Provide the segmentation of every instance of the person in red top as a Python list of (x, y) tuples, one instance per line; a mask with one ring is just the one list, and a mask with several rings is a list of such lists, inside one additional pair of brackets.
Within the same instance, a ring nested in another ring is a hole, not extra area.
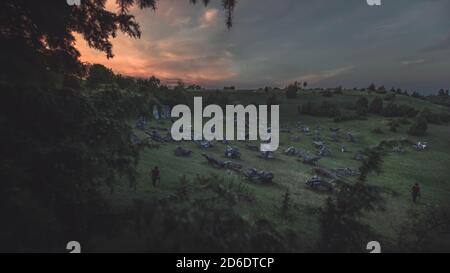
[(160, 182), (160, 172), (157, 166), (156, 165), (152, 171), (151, 170), (152, 182), (153, 186), (156, 187), (156, 183), (157, 181)]
[(418, 183), (415, 183), (412, 188), (411, 191), (412, 195), (412, 199), (415, 204), (417, 200), (417, 197), (420, 197), (420, 187)]

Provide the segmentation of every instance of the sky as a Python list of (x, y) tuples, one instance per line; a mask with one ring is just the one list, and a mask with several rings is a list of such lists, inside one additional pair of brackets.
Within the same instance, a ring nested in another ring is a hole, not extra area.
[[(225, 13), (221, 5), (221, 0), (212, 0), (208, 6), (190, 4), (188, 0), (159, 0), (157, 11), (132, 9), (137, 21), (141, 25), (142, 35), (140, 39), (134, 39), (121, 34), (112, 40), (114, 58), (107, 60), (105, 54), (92, 49), (78, 36), (76, 44), (81, 53), (82, 61), (104, 64), (120, 74), (143, 77), (156, 76), (166, 83), (181, 80), (188, 84), (195, 83), (207, 88), (220, 88), (231, 85), (241, 89), (275, 86), (282, 87), (296, 81), (307, 81), (310, 87), (366, 87), (371, 83), (426, 93), (434, 93), (441, 88), (450, 89), (450, 0), (382, 0), (382, 6), (370, 6), (363, 0), (238, 0), (234, 12), (233, 27), (228, 30), (225, 24)], [(108, 1), (107, 9), (116, 10), (115, 1)]]

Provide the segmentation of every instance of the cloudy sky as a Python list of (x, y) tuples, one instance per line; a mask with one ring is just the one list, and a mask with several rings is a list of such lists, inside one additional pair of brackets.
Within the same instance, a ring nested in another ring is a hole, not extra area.
[[(102, 63), (123, 74), (147, 77), (153, 74), (166, 81), (181, 79), (188, 83), (196, 83), (211, 88), (235, 85), (239, 88), (254, 88), (264, 86), (282, 86), (294, 81), (308, 81), (310, 86), (329, 87), (340, 85), (347, 87), (366, 87), (372, 82), (385, 85), (388, 89), (392, 86), (426, 92), (435, 92), (441, 88), (450, 88), (450, 0), (382, 0), (382, 7), (371, 7), (363, 0), (239, 0), (234, 13), (234, 26), (229, 31), (225, 25), (224, 13), (220, 0), (212, 0), (208, 7), (189, 4), (189, 0), (160, 0), (156, 12), (149, 10), (132, 10), (142, 28), (142, 38), (137, 40), (120, 35), (113, 41), (115, 57), (108, 61), (102, 53), (89, 48), (80, 38), (76, 42), (84, 61)], [(110, 1), (107, 8), (115, 9), (114, 1)]]

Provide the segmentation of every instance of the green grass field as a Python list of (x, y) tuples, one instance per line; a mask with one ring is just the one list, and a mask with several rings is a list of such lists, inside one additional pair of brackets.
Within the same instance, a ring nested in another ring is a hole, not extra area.
[[(297, 106), (308, 101), (318, 102), (328, 100), (343, 107), (352, 105), (362, 93), (354, 91), (344, 91), (344, 95), (336, 95), (327, 99), (316, 92), (303, 92), (295, 99), (286, 99), (283, 93), (277, 95), (280, 106), (280, 127), (296, 128), (297, 121), (301, 121), (313, 130), (318, 124), (322, 129), (321, 137), (331, 148), (332, 156), (322, 158), (318, 165), (329, 168), (345, 167), (358, 168), (361, 163), (354, 159), (355, 152), (377, 145), (381, 140), (406, 138), (412, 141), (427, 141), (432, 147), (421, 153), (406, 145), (404, 154), (389, 153), (385, 156), (381, 174), (370, 174), (368, 181), (382, 190), (386, 203), (386, 210), (369, 215), (365, 219), (382, 237), (373, 239), (381, 241), (385, 248), (395, 249), (398, 230), (407, 219), (408, 211), (413, 210), (423, 213), (428, 206), (447, 206), (450, 200), (450, 124), (437, 125), (429, 124), (427, 136), (419, 138), (406, 135), (409, 125), (402, 125), (395, 133), (390, 131), (387, 124), (388, 118), (373, 115), (369, 115), (367, 120), (355, 120), (336, 123), (330, 118), (322, 118), (298, 115)], [(181, 177), (185, 176), (193, 184), (197, 175), (215, 175), (222, 181), (231, 181), (241, 186), (255, 198), (252, 202), (240, 201), (238, 205), (240, 214), (247, 219), (268, 219), (280, 228), (289, 227), (308, 241), (299, 251), (311, 251), (318, 237), (318, 225), (316, 209), (321, 207), (328, 194), (313, 191), (305, 187), (305, 182), (312, 174), (311, 166), (303, 164), (294, 157), (282, 154), (285, 147), (292, 146), (304, 149), (314, 154), (316, 150), (313, 146), (313, 135), (307, 136), (295, 129), (290, 133), (280, 133), (280, 148), (275, 152), (276, 160), (265, 160), (257, 157), (258, 153), (245, 148), (246, 142), (236, 141), (230, 144), (239, 148), (242, 155), (240, 160), (235, 160), (246, 169), (251, 167), (270, 171), (274, 173), (274, 184), (270, 186), (257, 185), (250, 182), (242, 175), (231, 171), (212, 168), (201, 155), (202, 151), (224, 161), (225, 145), (217, 141), (214, 147), (209, 149), (200, 149), (193, 142), (169, 143), (160, 144), (160, 149), (147, 149), (143, 152), (139, 167), (139, 179), (136, 192), (130, 189), (125, 184), (109, 196), (116, 206), (129, 205), (134, 199), (151, 200), (162, 199), (176, 192), (180, 185)], [(259, 92), (236, 92), (227, 93), (232, 104), (264, 104), (270, 94)], [(396, 96), (395, 103), (412, 105), (418, 109), (427, 107), (436, 112), (446, 112), (447, 108), (426, 101), (404, 96)], [(281, 217), (280, 210), (283, 194), (289, 189), (292, 203), (291, 217), (287, 219)], [(410, 191), (412, 184), (421, 183), (422, 195), (417, 205), (412, 203)], [(161, 173), (161, 184), (155, 188), (151, 185), (150, 171), (155, 166), (159, 166)], [(341, 127), (341, 142), (332, 142), (329, 138), (328, 127)], [(191, 157), (175, 157), (174, 150), (178, 145), (193, 150)], [(170, 128), (170, 121), (152, 121), (146, 127), (154, 126)], [(345, 140), (345, 132), (352, 132), (357, 141), (353, 144)], [(197, 188), (189, 194), (197, 196), (208, 193)], [(289, 137), (298, 135), (302, 139), (298, 142), (292, 142)], [(340, 153), (341, 144), (345, 144), (350, 152)], [(375, 134), (371, 132), (375, 128), (382, 128), (384, 134)], [(143, 132), (136, 130), (136, 134), (144, 138)], [(191, 96), (206, 95), (198, 91)], [(370, 100), (375, 96), (364, 93)]]

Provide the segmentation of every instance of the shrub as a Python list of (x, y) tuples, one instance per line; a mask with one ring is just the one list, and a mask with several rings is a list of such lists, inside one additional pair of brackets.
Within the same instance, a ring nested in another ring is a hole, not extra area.
[[(152, 93), (155, 97), (161, 104), (168, 105), (172, 107), (178, 104), (188, 104), (188, 97), (186, 92), (183, 86), (179, 85), (173, 89), (170, 89), (166, 86), (162, 85), (162, 86), (157, 87)], [(215, 103), (219, 100), (213, 96), (218, 96), (217, 92), (215, 95), (211, 95), (206, 98), (206, 101), (210, 101), (211, 103)], [(149, 85), (152, 83), (145, 83), (145, 85)]]
[(439, 124), (443, 122), (448, 122), (450, 119), (450, 114), (442, 113), (434, 113), (428, 108), (424, 108), (420, 113), (420, 115), (426, 119), (428, 123), (437, 124)]
[(418, 113), (419, 111), (412, 107), (408, 105), (398, 105), (394, 103), (390, 103), (385, 107), (384, 107), (382, 111), (382, 115), (386, 117), (415, 117)]
[(411, 122), (408, 118), (404, 117), (402, 118), (401, 118), (398, 120), (400, 124), (408, 125), (412, 123)]
[(370, 104), (369, 108), (369, 112), (371, 113), (380, 114), (382, 112), (383, 108), (383, 100), (379, 97), (375, 97)]
[(381, 130), (383, 129), (378, 128), (376, 128), (372, 130), (372, 133), (377, 134), (382, 134), (385, 133)]
[(391, 119), (393, 120), (389, 120), (391, 121), (388, 123), (390, 131), (395, 132), (396, 132), (398, 127), (400, 127), (400, 124), (399, 120), (395, 119)]
[[(69, 238), (92, 238), (100, 234), (108, 234), (112, 229), (111, 218), (102, 218), (110, 213), (102, 194), (101, 186), (107, 187), (112, 191), (115, 185), (127, 180), (132, 188), (135, 184), (137, 175), (135, 167), (139, 159), (139, 147), (131, 144), (130, 137), (132, 130), (128, 123), (145, 103), (139, 96), (114, 89), (89, 93), (71, 89), (32, 88), (1, 84), (2, 97), (0, 101), (2, 132), (0, 163), (2, 167), (2, 179), (0, 215), (9, 221), (0, 227), (1, 252), (6, 249), (13, 252), (25, 249), (37, 252), (53, 252), (60, 249), (60, 243)], [(17, 105), (22, 107), (32, 114), (18, 114)], [(79, 223), (89, 223), (89, 228), (84, 224)]]
[(297, 97), (298, 85), (296, 81), (294, 84), (289, 85), (286, 89), (286, 97), (289, 99), (295, 99)]
[(368, 112), (368, 99), (366, 97), (362, 97), (357, 100), (355, 105), (356, 113), (363, 116), (367, 114)]
[(408, 131), (408, 134), (415, 136), (423, 136), (425, 135), (428, 128), (427, 121), (423, 116), (418, 116), (420, 117), (417, 117), (411, 126)]
[(102, 84), (112, 84), (114, 81), (114, 74), (111, 69), (108, 68), (103, 65), (99, 64), (94, 64), (89, 67), (89, 69), (88, 76), (86, 81), (86, 85), (91, 88), (97, 88)]
[(418, 110), (413, 107), (409, 106), (410, 105), (406, 105), (402, 104), (404, 105), (399, 105), (399, 112), (398, 116), (407, 117), (416, 117), (419, 112)]

